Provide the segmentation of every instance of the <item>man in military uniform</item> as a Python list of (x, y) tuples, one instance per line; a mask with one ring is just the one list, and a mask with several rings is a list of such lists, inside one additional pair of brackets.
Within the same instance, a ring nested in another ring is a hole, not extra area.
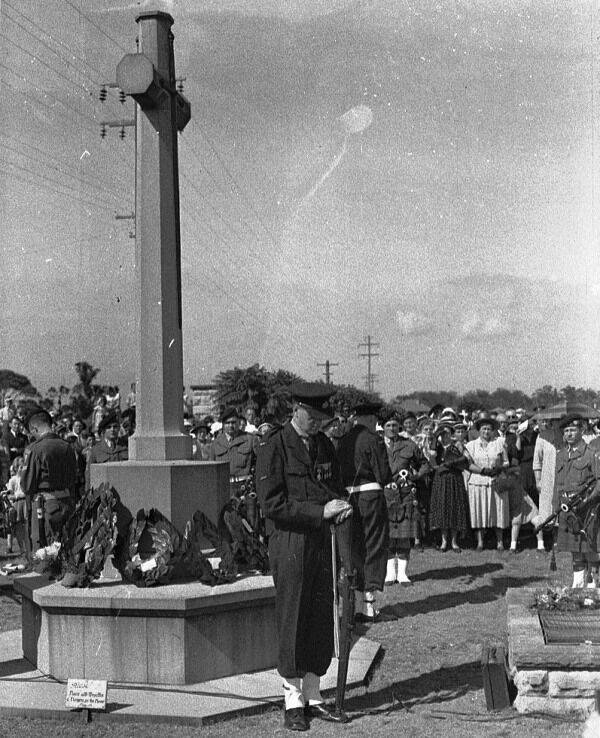
[[(590, 568), (598, 576), (598, 504), (600, 500), (600, 459), (582, 438), (586, 420), (579, 414), (568, 414), (560, 421), (559, 427), (562, 431), (565, 445), (557, 451), (556, 459), (553, 507), (556, 511), (562, 504), (570, 504), (574, 495), (582, 494), (582, 500), (577, 503), (573, 510), (559, 512), (558, 523), (557, 550), (562, 551), (572, 552), (573, 578), (573, 587), (582, 587), (586, 586)], [(585, 526), (587, 534), (581, 532)], [(596, 512), (590, 519), (589, 514)]]
[(232, 498), (242, 496), (246, 488), (250, 488), (252, 470), (255, 465), (256, 455), (258, 447), (258, 436), (240, 431), (240, 416), (235, 408), (227, 408), (221, 415), (222, 429), (217, 435), (208, 449), (208, 460), (228, 461), (230, 468), (230, 489)]
[(307, 730), (307, 715), (336, 721), (341, 719), (324, 706), (319, 687), (320, 677), (326, 673), (331, 661), (333, 649), (333, 598), (330, 523), (341, 522), (352, 513), (351, 505), (344, 498), (335, 451), (329, 439), (319, 431), (322, 420), (331, 415), (329, 405), (332, 390), (323, 384), (297, 383), (292, 387), (293, 414), (291, 420), (261, 439), (257, 457), (256, 478), (260, 503), (272, 531), (269, 540), (269, 555), (276, 592), (276, 617), (279, 641), (278, 670), (284, 681), (285, 709), (284, 726), (293, 730)]
[[(52, 419), (46, 411), (39, 409), (32, 413), (27, 421), (28, 430), (35, 440), (30, 446), (22, 476), (22, 489), (28, 497), (37, 496), (32, 523), (32, 541), (34, 549), (44, 547), (50, 542), (59, 539), (63, 524), (73, 508), (77, 477), (77, 459), (73, 446), (52, 431)], [(40, 511), (36, 516), (35, 510)]]
[(356, 597), (356, 611), (357, 619), (372, 621), (376, 619), (378, 612), (375, 605), (376, 591), (383, 591), (387, 566), (389, 539), (389, 527), (387, 505), (383, 488), (393, 480), (384, 441), (375, 430), (380, 403), (363, 403), (354, 407), (354, 425), (341, 439), (338, 451), (343, 484), (349, 493), (353, 508), (353, 556), (357, 570)]
[(85, 489), (90, 490), (90, 481), (91, 465), (110, 462), (124, 461), (128, 460), (128, 438), (119, 437), (120, 425), (116, 413), (111, 412), (102, 419), (98, 425), (98, 433), (101, 440), (92, 447), (87, 458), (85, 477)]

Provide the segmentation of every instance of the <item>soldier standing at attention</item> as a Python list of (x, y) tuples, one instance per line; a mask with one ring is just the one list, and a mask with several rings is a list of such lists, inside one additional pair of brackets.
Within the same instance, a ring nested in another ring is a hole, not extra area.
[(307, 716), (340, 721), (324, 704), (320, 692), (320, 677), (326, 673), (331, 661), (333, 650), (333, 598), (330, 523), (340, 522), (353, 513), (340, 481), (338, 464), (332, 442), (319, 430), (322, 420), (331, 415), (329, 400), (333, 392), (325, 385), (314, 383), (297, 383), (292, 386), (293, 417), (283, 427), (273, 430), (261, 440), (257, 456), (256, 485), (260, 503), (270, 529), (269, 554), (276, 591), (276, 617), (279, 643), (278, 670), (283, 679), (285, 703), (284, 726), (292, 730), (308, 729)]
[(573, 496), (581, 494), (583, 499), (569, 512), (560, 512), (558, 518), (557, 551), (571, 551), (572, 557), (573, 579), (572, 588), (581, 588), (586, 586), (590, 572), (596, 584), (598, 576), (599, 559), (598, 550), (598, 527), (593, 525), (585, 536), (581, 529), (586, 527), (586, 512), (592, 512), (592, 508), (597, 506), (600, 500), (600, 459), (581, 437), (587, 421), (579, 414), (568, 414), (561, 419), (559, 427), (563, 434), (564, 446), (558, 450), (556, 457), (555, 480), (553, 508), (557, 510), (562, 503), (569, 504)]
[(375, 591), (383, 591), (388, 559), (389, 533), (388, 510), (383, 488), (393, 480), (384, 441), (375, 431), (380, 404), (364, 403), (354, 407), (354, 425), (341, 439), (338, 451), (343, 484), (349, 493), (353, 508), (353, 538), (352, 542), (353, 556), (357, 568), (356, 591), (356, 613), (359, 620), (374, 621), (378, 614), (375, 604)]
[[(34, 514), (32, 518), (32, 543), (34, 548), (45, 547), (49, 542), (59, 539), (63, 524), (73, 508), (77, 481), (78, 469), (77, 459), (72, 444), (62, 439), (52, 431), (52, 419), (46, 411), (39, 409), (32, 413), (27, 421), (28, 430), (35, 440), (29, 447), (21, 482), (22, 488), (28, 498), (37, 495), (37, 505), (34, 505)], [(35, 515), (36, 509), (40, 511), (41, 518)]]

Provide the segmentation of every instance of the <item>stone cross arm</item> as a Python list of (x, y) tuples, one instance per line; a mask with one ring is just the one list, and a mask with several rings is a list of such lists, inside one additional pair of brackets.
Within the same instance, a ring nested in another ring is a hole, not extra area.
[(125, 94), (130, 96), (145, 110), (162, 107), (169, 98), (174, 96), (176, 107), (176, 126), (178, 131), (182, 131), (191, 118), (191, 107), (189, 101), (171, 84), (159, 74), (151, 60), (141, 52), (137, 54), (126, 54), (121, 60), (117, 66), (116, 74), (117, 84)]

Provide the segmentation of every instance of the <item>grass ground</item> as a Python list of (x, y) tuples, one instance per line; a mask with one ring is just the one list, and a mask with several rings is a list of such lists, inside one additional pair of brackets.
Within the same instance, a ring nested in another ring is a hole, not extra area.
[[(339, 726), (313, 720), (311, 733), (321, 736), (390, 736), (406, 738), (443, 735), (447, 738), (565, 738), (582, 735), (582, 724), (545, 715), (521, 716), (510, 708), (500, 713), (486, 712), (480, 660), (481, 645), (507, 644), (505, 593), (508, 587), (541, 586), (548, 583), (549, 557), (529, 548), (515, 556), (490, 550), (441, 553), (434, 549), (427, 549), (422, 553), (414, 553), (409, 568), (414, 584), (410, 587), (388, 587), (379, 601), (385, 620), (359, 630), (382, 644), (383, 656), (372, 672), (368, 685), (349, 690), (346, 707), (353, 718), (349, 724)], [(199, 728), (160, 725), (42, 721), (0, 716), (0, 735), (15, 738), (81, 738), (108, 736), (112, 738), (143, 738), (209, 736), (223, 737), (291, 735), (283, 728), (281, 713), (277, 711), (233, 720)], [(7, 630), (20, 626), (19, 604), (4, 594), (0, 599), (0, 629)], [(569, 561), (566, 556), (558, 555), (558, 577), (568, 584)]]

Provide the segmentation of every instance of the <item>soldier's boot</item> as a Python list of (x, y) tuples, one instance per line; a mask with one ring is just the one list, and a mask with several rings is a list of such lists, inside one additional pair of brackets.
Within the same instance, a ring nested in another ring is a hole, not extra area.
[(398, 566), (397, 581), (401, 584), (408, 585), (413, 584), (407, 575), (408, 559), (398, 558)]
[(379, 610), (376, 608), (376, 597), (374, 592), (364, 592), (364, 614), (366, 619), (372, 621), (376, 619), (379, 614)]
[(396, 557), (388, 558), (385, 581), (385, 584), (394, 584), (398, 582), (398, 561)]
[(582, 588), (586, 586), (587, 574), (587, 568), (584, 567), (583, 569), (575, 570), (573, 572), (573, 579), (572, 588)]

